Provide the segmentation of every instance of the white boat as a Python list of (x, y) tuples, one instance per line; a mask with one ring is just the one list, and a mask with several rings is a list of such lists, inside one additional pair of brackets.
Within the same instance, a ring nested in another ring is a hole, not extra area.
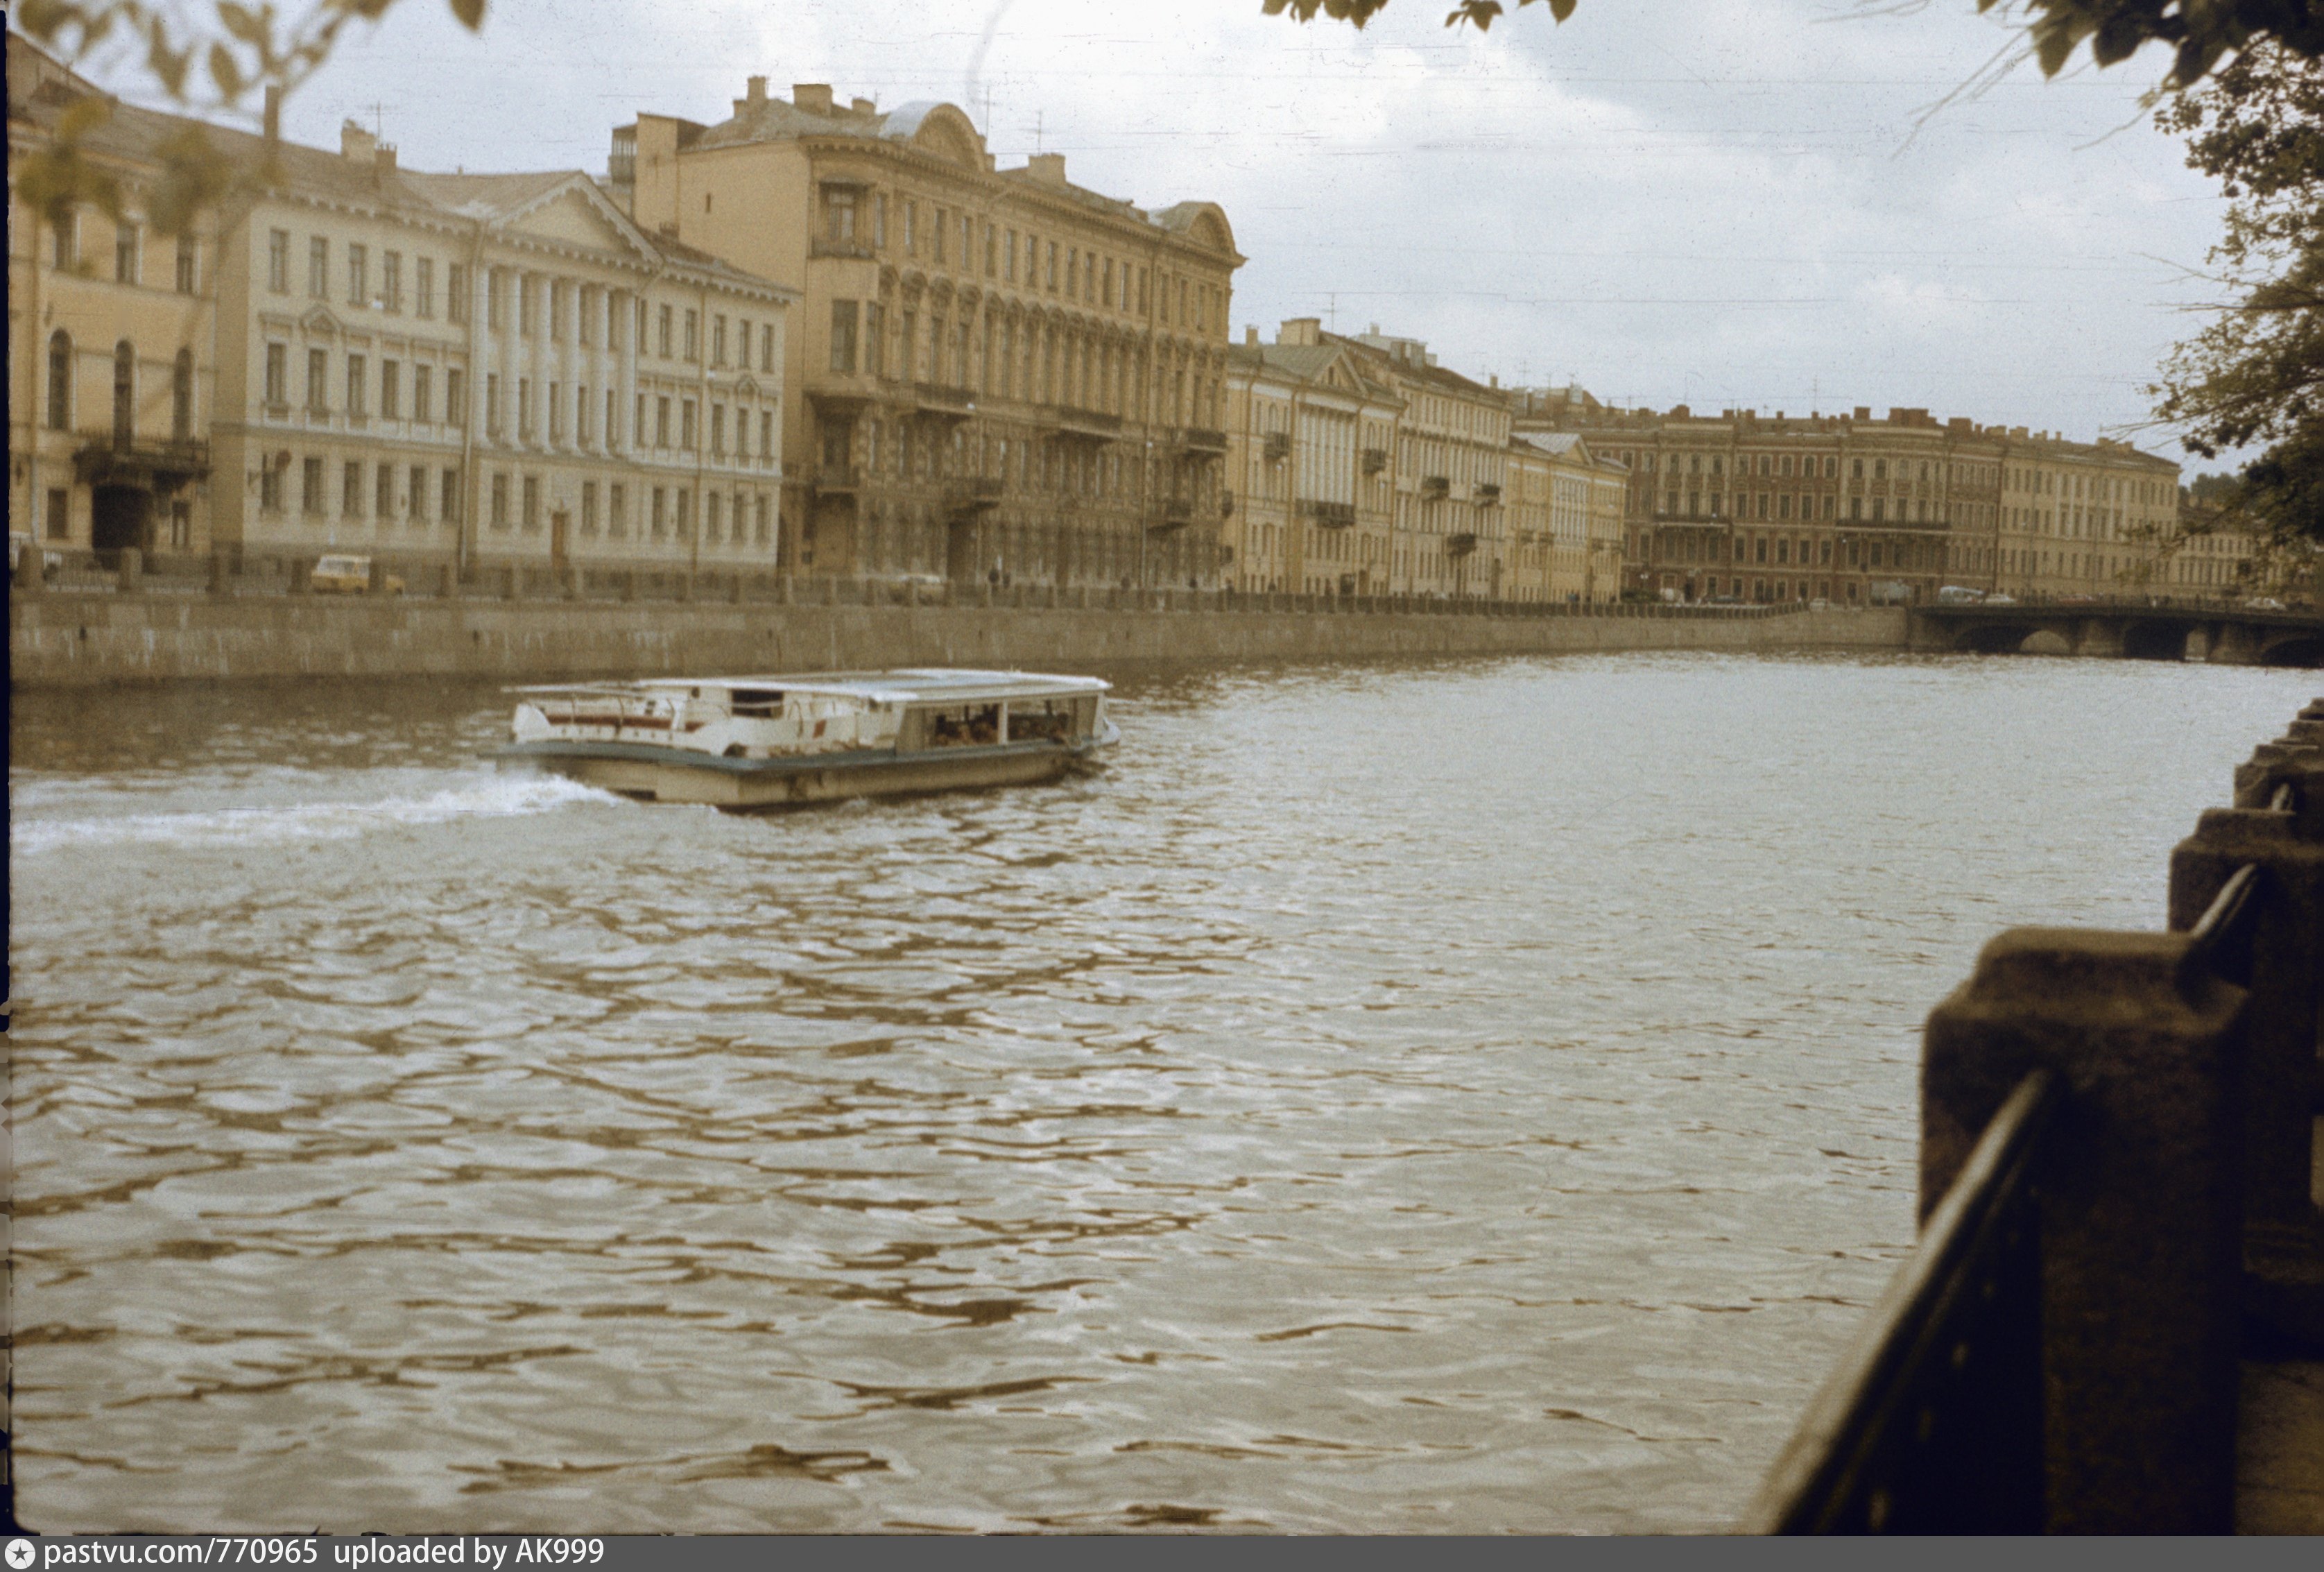
[(930, 669), (576, 684), (518, 689), (510, 744), (492, 755), (504, 766), (540, 768), (633, 798), (747, 810), (865, 796), (1048, 781), (1119, 739), (1104, 710), (1109, 684), (1096, 678), (991, 670)]

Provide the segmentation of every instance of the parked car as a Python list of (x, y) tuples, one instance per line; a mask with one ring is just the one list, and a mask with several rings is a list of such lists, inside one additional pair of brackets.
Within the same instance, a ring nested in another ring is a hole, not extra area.
[(2270, 612), (2282, 612), (2288, 609), (2284, 603), (2273, 597), (2262, 596), (2247, 598), (2244, 604), (2246, 609)]
[(2014, 606), (2019, 603), (2015, 597), (2004, 592), (1995, 591), (1987, 594), (1983, 597), (1982, 604), (1988, 606)]
[(1940, 587), (1936, 594), (1937, 604), (1943, 606), (1960, 606), (1979, 604), (1987, 598), (1985, 592), (1971, 587), (1948, 585)]
[(1825, 611), (1831, 609), (1832, 604), (1827, 597), (1818, 597), (1809, 601), (1809, 610), (1813, 611)]
[[(364, 594), (370, 591), (374, 560), (369, 556), (337, 554), (321, 557), (309, 576), (309, 590), (319, 594)], [(391, 574), (383, 576), (383, 587), (386, 594), (401, 595), (406, 587), (402, 578)]]

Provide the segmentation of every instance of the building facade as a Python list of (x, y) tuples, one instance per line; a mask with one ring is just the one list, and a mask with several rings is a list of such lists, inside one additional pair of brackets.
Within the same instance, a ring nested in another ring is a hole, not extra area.
[[(165, 234), (148, 214), (149, 198), (162, 169), (161, 143), (113, 125), (113, 105), (91, 85), (12, 32), (7, 34), (10, 382), (10, 529), (58, 551), (198, 553), (209, 549), (212, 478), (208, 427), (217, 389), (215, 277), (219, 257), (215, 214), (198, 214), (180, 234)], [(36, 201), (19, 189), (19, 172), (56, 145), (62, 121), (78, 106), (81, 119), (103, 121), (75, 138), (80, 162), (118, 191), (117, 210)]]
[(1420, 340), (1370, 332), (1348, 338), (1323, 332), (1313, 319), (1286, 325), (1286, 331), (1355, 349), (1366, 377), (1387, 389), (1401, 409), (1388, 468), (1392, 493), (1393, 539), (1387, 582), (1389, 592), (1443, 597), (1498, 598), (1512, 571), (1510, 531), (1503, 504), (1512, 414), (1508, 395), (1443, 367)]
[(1229, 466), (1234, 504), (1226, 527), (1227, 581), (1240, 588), (1317, 595), (1366, 595), (1385, 592), (1390, 559), (1395, 495), (1388, 461), (1402, 405), (1388, 388), (1364, 375), (1360, 358), (1344, 345), (1324, 343), (1311, 319), (1286, 323), (1275, 345), (1261, 344), (1253, 328), (1228, 360)]
[[(77, 545), (159, 544), (164, 518), (168, 542), (282, 566), (346, 550), (417, 564), (762, 573), (777, 569), (786, 323), (792, 291), (639, 229), (586, 174), (433, 175), (399, 169), (393, 152), (350, 123), (333, 153), (115, 104), (82, 144), (86, 156), (156, 167), (173, 139), (197, 128), (237, 171), (237, 183), (178, 252), (172, 301), (176, 369), (155, 377), (156, 355), (118, 351), (109, 406), (76, 306), (91, 282), (61, 266), (11, 299), (49, 323), (38, 358), (20, 331), (11, 350), (19, 408), (42, 411), (40, 430), (11, 429), (27, 518), (36, 494), (45, 535)], [(97, 221), (84, 213), (13, 240), (38, 260), (88, 244)], [(51, 127), (70, 104), (51, 88), (26, 108), (32, 128)], [(139, 286), (125, 279), (104, 302), (118, 320)], [(168, 408), (167, 435), (146, 439), (157, 406)], [(59, 504), (69, 447), (77, 485)], [(12, 207), (18, 123), (12, 93)], [(125, 255), (134, 219), (112, 230)]]
[(883, 113), (865, 98), (841, 105), (826, 85), (798, 85), (787, 103), (753, 77), (729, 118), (713, 126), (650, 115), (615, 130), (611, 180), (640, 225), (802, 291), (801, 329), (791, 340), (787, 524), (799, 567), (813, 572), (1103, 585), (1217, 583), (1222, 568), (1227, 326), (1238, 254), (1223, 211), (1194, 201), (1151, 212), (1069, 182), (1061, 154), (1001, 171), (969, 117), (949, 104), (922, 103)]

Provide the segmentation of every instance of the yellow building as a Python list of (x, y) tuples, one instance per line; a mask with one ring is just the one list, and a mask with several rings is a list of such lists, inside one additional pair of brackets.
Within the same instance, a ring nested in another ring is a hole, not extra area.
[(2167, 593), (2173, 579), (2168, 566), (2177, 554), (2162, 550), (2179, 526), (2179, 466), (2115, 441), (2081, 443), (2018, 427), (2008, 431), (2002, 453), (2002, 489), (1997, 526), (1985, 552), (1992, 571), (1978, 584), (2024, 598)]
[(1229, 356), (1229, 474), (1235, 487), (1235, 507), (1227, 522), (1227, 581), (1240, 588), (1318, 595), (1372, 595), (1386, 590), (1395, 496), (1386, 464), (1401, 406), (1386, 388), (1365, 376), (1361, 358), (1342, 343), (1324, 343), (1312, 319), (1286, 323), (1275, 345), (1261, 344), (1254, 328)]
[(1629, 476), (1619, 461), (1595, 451), (1586, 439), (1570, 432), (1512, 438), (1512, 485), (1519, 454), (1539, 454), (1546, 493), (1542, 516), (1542, 598), (1561, 603), (1596, 604), (1618, 599), (1621, 587), (1622, 513)]
[[(76, 75), (12, 32), (6, 36), (9, 201), (10, 528), (60, 552), (200, 553), (209, 547), (212, 458), (207, 436), (216, 393), (214, 275), (218, 263), (215, 215), (203, 214), (185, 234), (162, 235), (147, 215), (147, 201), (161, 167), (161, 141)], [(117, 214), (84, 205), (51, 214), (19, 199), (18, 176), (26, 157), (53, 145), (60, 119), (79, 102), (111, 108), (113, 118), (79, 144), (86, 165), (115, 183), (121, 199)]]
[(1388, 389), (1401, 408), (1389, 468), (1394, 501), (1388, 587), (1391, 592), (1436, 596), (1496, 597), (1509, 569), (1510, 533), (1502, 505), (1511, 423), (1509, 396), (1442, 367), (1422, 341), (1372, 332), (1347, 338), (1323, 333), (1312, 319), (1294, 326), (1323, 341), (1359, 348), (1364, 375)]
[[(786, 309), (794, 292), (637, 227), (586, 173), (435, 175), (400, 169), (393, 151), (350, 123), (334, 153), (119, 105), (83, 144), (85, 155), (126, 168), (156, 164), (169, 140), (197, 128), (236, 165), (242, 180), (178, 253), (171, 291), (137, 278), (135, 219), (113, 227), (85, 212), (59, 226), (14, 212), (18, 137), (50, 131), (70, 96), (53, 83), (11, 105), (12, 250), (37, 277), (12, 284), (11, 310), (39, 320), (40, 355), (22, 330), (11, 343), (17, 410), (42, 413), (39, 431), (12, 426), (13, 517), (30, 518), (38, 495), (44, 535), (99, 548), (153, 538), (166, 517), (169, 545), (226, 550), (251, 567), (290, 569), (323, 552), (355, 550), (408, 563), (761, 574), (776, 570)], [(120, 283), (87, 278), (89, 246), (112, 239)], [(143, 310), (156, 350), (138, 349), (124, 324)], [(114, 332), (111, 400), (94, 344)]]
[(827, 85), (798, 85), (787, 103), (754, 76), (727, 120), (707, 125), (650, 114), (614, 131), (613, 182), (641, 225), (803, 291), (801, 330), (791, 340), (787, 514), (800, 565), (816, 572), (1114, 585), (1217, 582), (1224, 492), (1227, 321), (1238, 255), (1225, 215), (1213, 203), (1189, 202), (1151, 212), (1072, 183), (1056, 153), (1001, 171), (969, 117), (949, 104), (919, 103), (884, 112), (866, 98), (841, 104)]

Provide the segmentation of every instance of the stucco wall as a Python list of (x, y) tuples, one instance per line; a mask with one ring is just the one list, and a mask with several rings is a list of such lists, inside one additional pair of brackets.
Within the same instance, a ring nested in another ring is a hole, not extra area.
[(189, 679), (432, 675), (531, 679), (938, 664), (1056, 669), (1124, 662), (1330, 659), (1408, 655), (1657, 649), (1904, 648), (1907, 631), (1902, 610), (1813, 612), (1729, 620), (1614, 615), (1554, 617), (1240, 611), (1146, 611), (923, 606), (633, 604), (57, 593), (10, 598), (13, 680), (20, 686), (48, 687)]

